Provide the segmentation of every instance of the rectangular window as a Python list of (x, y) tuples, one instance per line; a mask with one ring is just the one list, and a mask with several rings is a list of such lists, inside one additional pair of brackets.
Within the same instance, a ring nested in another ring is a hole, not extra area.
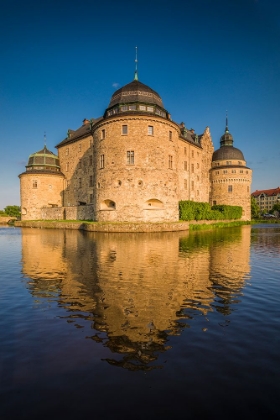
[(37, 180), (33, 180), (33, 188), (35, 188), (36, 190), (37, 186)]
[(226, 161), (227, 166), (228, 165), (231, 165), (233, 163), (230, 161)]
[(240, 170), (240, 173), (243, 173), (243, 170)]
[(194, 181), (192, 181), (191, 184), (191, 189), (194, 190)]
[(92, 187), (93, 185), (93, 177), (94, 176), (90, 175), (89, 180), (89, 186)]
[(169, 155), (169, 169), (172, 169), (173, 167), (173, 156), (171, 155)]
[(219, 171), (216, 171), (216, 174), (219, 175)]
[(68, 157), (69, 153), (69, 148), (66, 148), (66, 154)]
[(136, 110), (136, 105), (129, 105), (129, 110), (134, 110), (132, 111)]
[(93, 157), (91, 154), (89, 157), (89, 166), (92, 166), (93, 162)]
[(79, 144), (79, 153), (81, 150), (81, 144)]
[(90, 194), (89, 198), (89, 202), (92, 203), (93, 203), (93, 194)]
[(79, 188), (81, 188), (82, 184), (82, 180), (83, 179), (79, 178), (78, 183)]
[(134, 151), (127, 151), (127, 164), (130, 165), (134, 165)]
[(184, 155), (187, 155), (187, 150), (185, 146), (184, 149)]
[(128, 126), (126, 125), (122, 125), (122, 135), (127, 135), (128, 133)]
[(169, 140), (172, 141), (172, 131), (169, 131)]
[(191, 172), (194, 173), (194, 164), (192, 164), (191, 167)]
[(154, 112), (154, 108), (149, 106), (147, 106), (147, 111), (150, 112)]
[(194, 157), (194, 151), (192, 151), (192, 157)]
[(228, 192), (231, 193), (233, 189), (232, 186), (233, 185), (228, 185)]
[(101, 139), (105, 139), (106, 135), (105, 129), (102, 129), (101, 132)]
[(148, 126), (148, 135), (153, 135), (154, 133), (154, 127), (152, 126)]
[(66, 165), (66, 171), (69, 171), (69, 162), (67, 162)]
[(184, 161), (184, 169), (186, 172), (188, 168), (187, 161)]
[(128, 106), (127, 105), (123, 105), (122, 107), (121, 105), (121, 111), (123, 111), (123, 112), (128, 110)]
[(139, 110), (144, 111), (146, 111), (146, 106), (142, 105), (140, 105), (139, 108)]
[(223, 173), (226, 174), (227, 174), (227, 170), (223, 170)]
[(100, 169), (103, 169), (104, 167), (104, 154), (100, 155)]
[(233, 168), (232, 173), (236, 173), (236, 170), (234, 169)]
[(81, 161), (82, 160), (79, 160), (78, 165), (79, 170), (82, 166)]
[(184, 180), (184, 189), (187, 190), (188, 186), (188, 182), (185, 178)]
[(199, 163), (197, 163), (197, 169), (199, 169)]

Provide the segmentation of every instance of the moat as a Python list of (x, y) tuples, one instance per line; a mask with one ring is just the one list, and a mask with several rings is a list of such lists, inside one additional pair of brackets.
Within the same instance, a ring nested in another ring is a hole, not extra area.
[(124, 233), (106, 233), (71, 230), (0, 227), (0, 261), (1, 265), (0, 324), (1, 337), (0, 358), (1, 398), (0, 419), (34, 419), (39, 417), (107, 419), (113, 417), (127, 419), (212, 418), (235, 418), (240, 415), (258, 418), (275, 418), (279, 417), (280, 365), (280, 226), (271, 224), (219, 229), (202, 232)]

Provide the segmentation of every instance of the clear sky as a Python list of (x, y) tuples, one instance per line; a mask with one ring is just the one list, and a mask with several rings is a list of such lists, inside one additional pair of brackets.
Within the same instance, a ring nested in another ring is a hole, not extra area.
[(279, 128), (280, 104), (280, 0), (101, 0), (8, 0), (0, 0), (0, 122), (1, 126), (0, 183), (0, 210), (9, 205), (20, 205), (18, 174), (24, 172), (29, 155), (41, 149), (44, 144), (44, 132), (46, 132), (47, 148), (56, 153), (55, 145), (65, 138), (68, 128), (77, 129), (85, 118), (97, 118), (102, 116), (115, 90), (133, 80), (134, 74), (135, 46), (138, 46), (138, 64), (139, 80), (158, 92), (175, 122), (184, 122), (188, 128), (194, 128), (197, 134), (201, 134), (206, 126), (210, 127), (215, 149), (219, 148), (219, 140), (225, 129), (225, 115), (228, 110), (229, 130), (234, 138), (234, 146), (242, 150), (249, 167), (253, 169), (252, 191), (280, 187), (280, 151)]

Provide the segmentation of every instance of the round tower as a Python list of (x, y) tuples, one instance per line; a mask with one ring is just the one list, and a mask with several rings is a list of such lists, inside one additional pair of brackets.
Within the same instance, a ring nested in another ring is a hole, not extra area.
[(210, 171), (211, 191), (210, 201), (211, 205), (223, 205), (242, 206), (242, 220), (251, 220), (251, 193), (250, 195), (252, 176), (252, 170), (246, 166), (246, 162), (243, 153), (238, 149), (233, 146), (233, 137), (230, 133), (228, 127), (228, 120), (226, 117), (226, 126), (225, 131), (220, 140), (220, 148), (213, 153), (211, 167)]
[(19, 175), (20, 181), (21, 211), (21, 216), (22, 220), (35, 220), (42, 219), (41, 209), (44, 207), (61, 207), (63, 203), (64, 177), (60, 170), (59, 160), (58, 157), (44, 146), (43, 149), (30, 155), (26, 167), (26, 171)]
[(176, 170), (177, 162), (177, 145), (179, 133), (178, 125), (172, 122), (169, 114), (164, 108), (162, 100), (158, 93), (146, 85), (140, 82), (136, 74), (135, 80), (114, 92), (103, 118), (94, 128), (94, 164), (96, 168), (94, 183), (97, 187), (95, 198), (96, 220), (140, 221), (151, 221), (178, 220), (178, 174)]

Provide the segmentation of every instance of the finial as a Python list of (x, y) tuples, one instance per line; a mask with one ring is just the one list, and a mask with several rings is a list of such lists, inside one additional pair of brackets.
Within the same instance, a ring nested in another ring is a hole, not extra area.
[(135, 47), (136, 51), (136, 55), (135, 64), (135, 69), (134, 80), (138, 80), (138, 72), (137, 65), (138, 61), (137, 56), (137, 46)]
[(46, 133), (44, 130), (44, 149), (46, 149)]
[(226, 112), (226, 125), (225, 132), (228, 132), (229, 131), (228, 126), (228, 119), (227, 110)]

